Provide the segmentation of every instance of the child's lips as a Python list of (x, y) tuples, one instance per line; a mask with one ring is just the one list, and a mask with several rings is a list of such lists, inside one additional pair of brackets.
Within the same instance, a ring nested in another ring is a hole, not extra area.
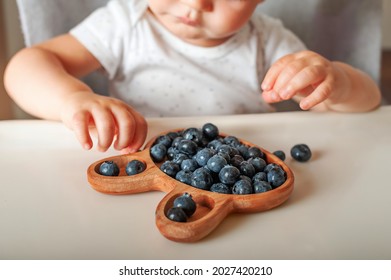
[(184, 24), (186, 25), (193, 26), (195, 27), (200, 25), (199, 21), (188, 18), (189, 17), (179, 16), (181, 17), (177, 17), (177, 18), (179, 22)]

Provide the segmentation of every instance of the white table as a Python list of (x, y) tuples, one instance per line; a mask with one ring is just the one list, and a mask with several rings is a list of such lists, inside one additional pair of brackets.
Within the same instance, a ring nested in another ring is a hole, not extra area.
[[(93, 190), (87, 182), (86, 171), (89, 165), (98, 160), (118, 153), (114, 150), (104, 153), (82, 150), (72, 132), (59, 123), (39, 120), (0, 121), (0, 259), (391, 259), (391, 164), (391, 106), (370, 113), (354, 114), (297, 112), (217, 117), (156, 119), (149, 119), (150, 129), (148, 139), (164, 131), (180, 127), (200, 126), (207, 122), (213, 122), (224, 132), (245, 139), (270, 151), (281, 149), (287, 153), (286, 162), (295, 173), (295, 189), (286, 203), (269, 211), (252, 214), (231, 214), (208, 236), (195, 244), (172, 242), (161, 235), (155, 224), (155, 208), (165, 193), (155, 192), (120, 196), (106, 195)], [(307, 163), (295, 162), (289, 155), (290, 148), (296, 143), (307, 143), (313, 151), (313, 158)]]

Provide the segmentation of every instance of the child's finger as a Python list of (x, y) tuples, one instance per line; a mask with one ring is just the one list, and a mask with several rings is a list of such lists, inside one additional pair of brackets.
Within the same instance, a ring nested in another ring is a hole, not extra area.
[(115, 135), (116, 129), (116, 124), (112, 115), (111, 112), (106, 109), (99, 108), (92, 111), (93, 118), (94, 120), (98, 135), (98, 144), (97, 146), (98, 150), (103, 152), (107, 150), (109, 148), (113, 141)]
[(280, 97), (284, 100), (291, 99), (294, 95), (313, 85), (317, 85), (325, 78), (327, 74), (324, 67), (317, 65), (313, 65), (306, 67), (299, 72), (288, 81), (286, 83), (279, 92)]
[(118, 150), (121, 150), (129, 146), (134, 137), (136, 129), (136, 122), (133, 116), (126, 110), (120, 108), (119, 110), (113, 110), (113, 114), (117, 125), (118, 130), (117, 137), (114, 143), (114, 148)]
[(301, 109), (306, 110), (310, 109), (316, 105), (324, 101), (329, 97), (331, 93), (331, 89), (329, 85), (330, 84), (325, 82), (321, 84), (320, 84), (311, 94), (304, 98), (300, 101), (300, 105)]
[(148, 125), (144, 117), (136, 111), (132, 109), (130, 109), (130, 111), (135, 120), (135, 130), (134, 128), (135, 133), (133, 139), (129, 145), (129, 147), (133, 152), (138, 150), (144, 143), (146, 138), (148, 129)]
[(274, 88), (275, 83), (282, 70), (286, 67), (286, 65), (292, 61), (293, 55), (288, 55), (281, 58), (274, 63), (267, 72), (263, 81), (261, 85), (262, 90), (264, 91), (268, 91)]
[(282, 101), (282, 100), (278, 93), (273, 90), (269, 90), (271, 91), (263, 91), (262, 96), (264, 100), (268, 103), (274, 103)]
[(92, 148), (93, 144), (92, 140), (90, 136), (89, 131), (90, 114), (87, 112), (79, 112), (73, 117), (71, 127), (77, 139), (84, 149), (88, 150)]

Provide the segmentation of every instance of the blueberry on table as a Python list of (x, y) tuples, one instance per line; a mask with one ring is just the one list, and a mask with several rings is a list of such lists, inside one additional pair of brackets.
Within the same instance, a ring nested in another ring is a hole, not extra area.
[(196, 210), (196, 204), (192, 197), (189, 193), (184, 193), (184, 194), (176, 198), (173, 203), (173, 207), (176, 208), (176, 207), (179, 208), (183, 209), (187, 217), (191, 217), (194, 213)]
[(146, 167), (145, 163), (138, 160), (133, 160), (129, 162), (128, 163), (125, 169), (127, 175), (129, 175), (129, 176), (138, 174), (142, 172), (146, 169)]
[(169, 209), (167, 213), (167, 218), (173, 221), (178, 222), (185, 222), (187, 221), (187, 217), (186, 214), (182, 208), (177, 207), (173, 207)]
[(305, 162), (309, 160), (311, 158), (312, 154), (312, 153), (308, 145), (304, 144), (296, 144), (298, 145), (294, 145), (291, 150), (291, 157), (300, 162)]
[(115, 162), (111, 161), (105, 161), (100, 165), (99, 169), (99, 173), (102, 175), (107, 176), (118, 176), (120, 171), (118, 166)]
[(286, 157), (285, 153), (281, 150), (276, 150), (278, 151), (273, 152), (273, 154), (283, 161), (287, 158)]

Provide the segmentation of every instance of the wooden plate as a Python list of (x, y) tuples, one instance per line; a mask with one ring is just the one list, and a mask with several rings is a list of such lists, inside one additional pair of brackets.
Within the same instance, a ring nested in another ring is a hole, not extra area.
[[(228, 214), (233, 213), (244, 213), (265, 211), (280, 205), (288, 199), (293, 190), (294, 181), (294, 177), (292, 172), (288, 166), (276, 156), (264, 149), (247, 141), (240, 139), (241, 143), (251, 146), (256, 146), (262, 150), (266, 156), (267, 163), (277, 163), (283, 168), (287, 176), (287, 180), (280, 186), (270, 191), (262, 193), (245, 195), (221, 194), (199, 189), (185, 184), (167, 175), (160, 170), (160, 164), (154, 163), (150, 155), (150, 148), (158, 136), (149, 141), (146, 145), (144, 150), (136, 153), (125, 155), (121, 155), (105, 158), (90, 165), (87, 171), (88, 181), (94, 189), (100, 192), (108, 194), (131, 194), (152, 191), (164, 191), (166, 195), (157, 206), (156, 211), (156, 225), (163, 236), (171, 240), (181, 242), (194, 242), (203, 238), (215, 229)], [(191, 216), (187, 222), (183, 223), (172, 221), (166, 217), (167, 210), (172, 207), (174, 199), (186, 192), (190, 193), (196, 203), (197, 207), (196, 212)], [(120, 167), (120, 172), (119, 176), (113, 177), (100, 175), (99, 170), (101, 163), (110, 160), (114, 161)], [(140, 160), (146, 164), (146, 170), (139, 174), (131, 176), (126, 175), (125, 168), (128, 162), (135, 159)]]

